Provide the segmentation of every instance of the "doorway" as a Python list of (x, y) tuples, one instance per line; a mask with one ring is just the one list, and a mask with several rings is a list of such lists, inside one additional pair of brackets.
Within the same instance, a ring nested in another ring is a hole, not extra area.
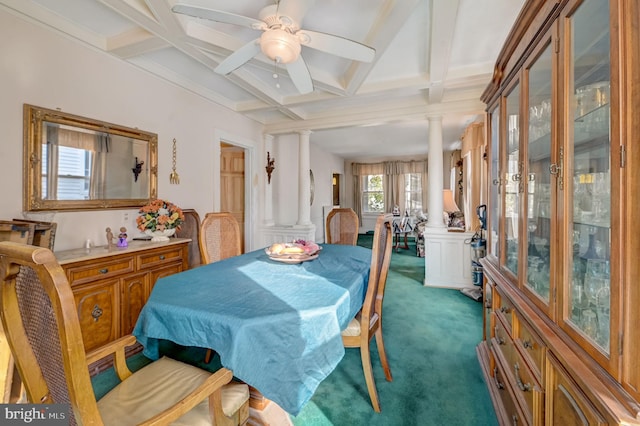
[(339, 206), (340, 204), (340, 181), (341, 175), (337, 173), (334, 173), (332, 179), (332, 200), (334, 206)]
[(241, 241), (242, 252), (244, 252), (245, 230), (245, 149), (225, 142), (220, 142), (220, 211), (229, 212), (235, 217), (239, 225)]

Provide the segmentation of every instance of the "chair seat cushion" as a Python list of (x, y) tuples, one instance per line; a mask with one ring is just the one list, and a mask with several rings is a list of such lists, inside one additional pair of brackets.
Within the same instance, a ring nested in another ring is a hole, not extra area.
[[(166, 357), (162, 358), (146, 366), (118, 385), (98, 401), (98, 407), (105, 425), (123, 426), (128, 425), (135, 425), (157, 414), (182, 399), (207, 379), (212, 374), (196, 367)], [(222, 402), (225, 415), (230, 416), (238, 410), (249, 398), (249, 390), (247, 384), (231, 383), (222, 387)], [(177, 420), (173, 425), (195, 426), (212, 424), (207, 397), (200, 404)]]
[(346, 336), (359, 336), (361, 332), (360, 322), (358, 318), (357, 317), (353, 319), (352, 319), (346, 328), (346, 329), (341, 332), (341, 335)]

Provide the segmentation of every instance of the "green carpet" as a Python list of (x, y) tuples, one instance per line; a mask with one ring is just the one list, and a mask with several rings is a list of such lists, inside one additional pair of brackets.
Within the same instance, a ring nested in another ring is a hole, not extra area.
[[(482, 337), (482, 305), (456, 290), (427, 288), (422, 285), (424, 277), (424, 258), (415, 257), (415, 244), (410, 243), (409, 248), (393, 252), (385, 297), (383, 324), (386, 348), (393, 377), (393, 382), (387, 382), (379, 362), (375, 342), (371, 344), (373, 369), (382, 409), (382, 413), (375, 413), (371, 406), (362, 370), (360, 355), (358, 349), (347, 349), (345, 356), (336, 369), (320, 385), (313, 397), (298, 416), (291, 418), (296, 426), (413, 425), (468, 425), (472, 426), (497, 425), (495, 414), (477, 361), (475, 349)], [(179, 348), (167, 346), (167, 351), (177, 358), (186, 361), (193, 360), (203, 368), (204, 350), (196, 348)], [(109, 370), (92, 379), (98, 396), (104, 394), (115, 382), (115, 375)], [(361, 235), (357, 244), (371, 248), (372, 235)], [(140, 354), (130, 360), (138, 367), (147, 362)], [(207, 368), (217, 368), (213, 360)]]

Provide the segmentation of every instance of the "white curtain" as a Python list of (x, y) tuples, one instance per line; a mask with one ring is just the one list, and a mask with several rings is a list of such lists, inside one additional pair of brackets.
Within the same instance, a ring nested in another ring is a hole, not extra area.
[(107, 175), (106, 158), (110, 148), (110, 135), (105, 133), (101, 134), (96, 134), (93, 146), (93, 156), (91, 164), (91, 174), (89, 192), (90, 199), (99, 199), (106, 198), (106, 179)]
[(58, 178), (58, 160), (59, 154), (58, 150), (59, 138), (59, 126), (48, 123), (46, 125), (46, 138), (47, 160), (46, 170), (47, 174), (47, 182), (46, 186), (47, 190), (46, 199), (51, 200), (57, 200)]
[(362, 222), (362, 195), (361, 178), (365, 175), (372, 175), (383, 174), (383, 185), (385, 212), (390, 213), (396, 204), (403, 210), (405, 205), (405, 175), (410, 173), (421, 174), (422, 197), (423, 211), (427, 198), (427, 160), (421, 160), (419, 161), (392, 161), (377, 163), (352, 163), (352, 172), (354, 183), (354, 209)]

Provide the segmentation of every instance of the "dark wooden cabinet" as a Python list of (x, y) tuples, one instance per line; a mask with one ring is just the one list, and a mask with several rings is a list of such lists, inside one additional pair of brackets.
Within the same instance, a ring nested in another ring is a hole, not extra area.
[(72, 288), (78, 311), (86, 351), (90, 351), (132, 332), (138, 317), (155, 283), (159, 278), (186, 270), (188, 266), (188, 249), (189, 239), (174, 238), (167, 243), (131, 242), (127, 249), (96, 247), (88, 251), (81, 249), (56, 252), (56, 256), (66, 273)]

